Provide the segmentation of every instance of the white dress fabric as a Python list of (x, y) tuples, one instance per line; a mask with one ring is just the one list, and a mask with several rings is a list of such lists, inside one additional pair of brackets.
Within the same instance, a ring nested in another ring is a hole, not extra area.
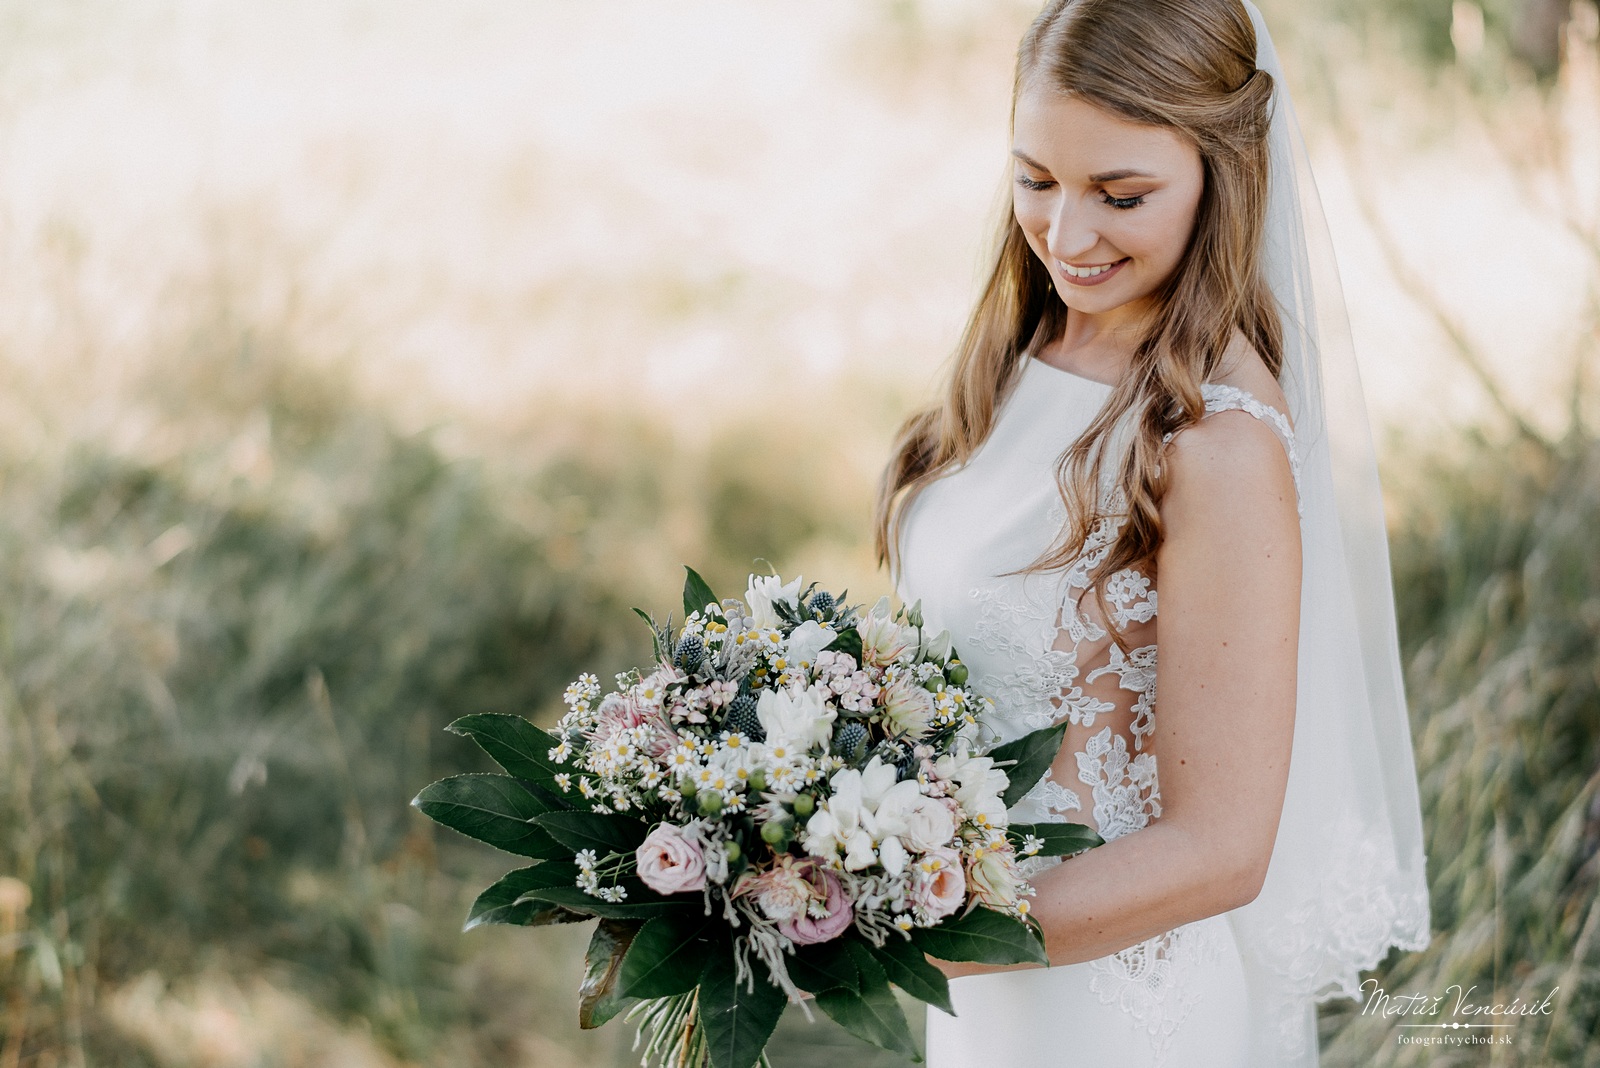
[[(928, 629), (947, 630), (977, 689), (996, 700), (995, 728), (1004, 741), (1064, 719), (1070, 724), (1062, 746), (1076, 755), (1077, 780), (1061, 783), (1049, 775), (1010, 812), (1014, 822), (1071, 821), (1093, 826), (1108, 841), (1140, 829), (1161, 816), (1160, 791), (1154, 750), (1157, 592), (1147, 575), (1124, 569), (1086, 597), (1087, 575), (1117, 533), (1116, 521), (1103, 521), (1074, 566), (1063, 571), (997, 577), (1032, 561), (1061, 535), (1065, 516), (1054, 473), (1055, 460), (1096, 415), (1113, 388), (1026, 357), (1011, 391), (1003, 398), (992, 433), (968, 463), (928, 485), (912, 499), (902, 524), (897, 592), (907, 604), (920, 600)], [(1277, 1041), (1284, 1022), (1280, 1005), (1269, 1019), (1252, 1011), (1251, 981), (1228, 913), (1206, 918), (1099, 959), (1066, 966), (964, 977), (950, 984), (956, 1018), (931, 1009), (926, 1018), (929, 1068), (994, 1064), (1014, 1068), (1144, 1068), (1224, 1068), (1285, 1063), (1251, 1052)], [(1267, 422), (1285, 444), (1298, 485), (1299, 464), (1289, 423), (1283, 414), (1237, 388), (1204, 385), (1207, 413), (1239, 409)], [(1315, 1062), (1315, 1006), (1308, 998), (1298, 1005), (1296, 1045)], [(1130, 653), (1111, 642), (1105, 626), (1108, 616), (1124, 628)]]

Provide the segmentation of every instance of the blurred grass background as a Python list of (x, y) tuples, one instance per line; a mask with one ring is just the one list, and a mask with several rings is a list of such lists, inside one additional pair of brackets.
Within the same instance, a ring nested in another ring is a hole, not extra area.
[[(573, 996), (585, 930), (458, 931), (474, 891), (513, 863), (433, 830), (405, 804), (433, 776), (482, 767), (475, 750), (439, 729), (470, 711), (554, 716), (557, 694), (581, 669), (607, 674), (646, 656), (630, 604), (665, 612), (685, 561), (728, 590), (765, 562), (871, 596), (888, 587), (866, 553), (869, 493), (897, 418), (924, 396), (964, 314), (1002, 178), (1010, 53), (1033, 4), (968, 0), (865, 0), (786, 10), (768, 4), (281, 1), (249, 8), (200, 0), (0, 2), (0, 970), (0, 1068), (587, 1065), (631, 1063), (625, 1025), (578, 1032)], [(1292, 75), (1327, 202), (1384, 450), (1397, 593), (1429, 838), (1435, 944), (1375, 972), (1388, 989), (1554, 999), (1555, 1014), (1518, 1023), (1511, 1047), (1422, 1052), (1346, 1001), (1323, 1009), (1325, 1065), (1600, 1065), (1600, 467), (1592, 389), (1600, 335), (1600, 73), (1595, 6), (1530, 0), (1280, 0), (1263, 4)], [(774, 1063), (894, 1064), (827, 1024), (785, 1019)]]

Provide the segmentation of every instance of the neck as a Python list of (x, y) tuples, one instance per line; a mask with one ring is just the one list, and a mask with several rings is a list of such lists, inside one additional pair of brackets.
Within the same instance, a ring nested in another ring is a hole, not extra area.
[(1040, 358), (1052, 365), (1082, 376), (1110, 383), (1119, 381), (1131, 364), (1134, 352), (1146, 326), (1151, 310), (1141, 302), (1131, 302), (1106, 312), (1094, 313), (1069, 310), (1063, 329), (1058, 336), (1045, 344), (1039, 351)]

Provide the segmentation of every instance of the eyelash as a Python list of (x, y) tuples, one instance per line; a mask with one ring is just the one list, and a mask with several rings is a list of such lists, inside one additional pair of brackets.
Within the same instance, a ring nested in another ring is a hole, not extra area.
[[(1119, 210), (1129, 210), (1144, 204), (1145, 195), (1126, 198), (1116, 198), (1107, 193), (1103, 193), (1103, 202)], [(1054, 183), (1037, 181), (1025, 175), (1017, 177), (1016, 182), (1025, 188), (1036, 191), (1047, 188)]]

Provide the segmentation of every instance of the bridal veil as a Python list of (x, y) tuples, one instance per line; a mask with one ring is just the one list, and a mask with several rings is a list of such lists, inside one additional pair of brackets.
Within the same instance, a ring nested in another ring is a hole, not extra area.
[(1256, 29), (1257, 65), (1274, 78), (1270, 140), (1270, 178), (1263, 267), (1284, 323), (1285, 360), (1282, 378), (1303, 466), (1303, 577), (1298, 692), (1293, 756), (1281, 822), (1264, 887), (1254, 902), (1229, 913), (1244, 959), (1252, 1002), (1269, 1019), (1255, 1063), (1287, 1066), (1316, 1064), (1314, 1003), (1341, 996), (1361, 998), (1359, 973), (1383, 960), (1391, 946), (1417, 951), (1431, 941), (1421, 813), (1399, 656), (1384, 517), (1374, 449), (1334, 256), (1308, 156), (1278, 56), (1259, 9), (1243, 0)]

